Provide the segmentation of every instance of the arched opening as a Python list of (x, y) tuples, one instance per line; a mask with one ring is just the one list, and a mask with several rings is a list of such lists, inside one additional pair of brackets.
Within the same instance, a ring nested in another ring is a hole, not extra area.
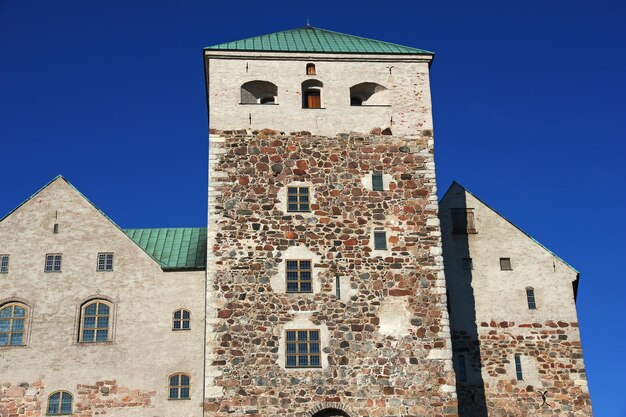
[(312, 417), (350, 417), (347, 413), (337, 408), (326, 408), (315, 413)]
[(241, 87), (241, 104), (277, 104), (278, 89), (276, 85), (270, 82), (266, 81), (255, 80), (255, 81), (246, 82)]
[(302, 83), (302, 97), (303, 99), (302, 108), (315, 109), (322, 108), (321, 101), (321, 92), (323, 88), (323, 83), (317, 80), (307, 80)]
[(308, 63), (306, 66), (306, 74), (309, 75), (316, 75), (316, 69), (315, 64), (311, 63)]
[(370, 82), (365, 82), (352, 86), (350, 89), (350, 102), (351, 106), (357, 106), (380, 105), (382, 106), (389, 105), (388, 96), (388, 89), (379, 84)]

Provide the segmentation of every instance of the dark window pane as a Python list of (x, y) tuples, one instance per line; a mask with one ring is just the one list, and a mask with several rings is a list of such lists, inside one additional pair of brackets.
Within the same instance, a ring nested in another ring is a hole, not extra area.
[(374, 191), (382, 191), (384, 190), (383, 185), (383, 178), (382, 173), (373, 173), (372, 176), (372, 187)]
[(185, 375), (181, 375), (181, 385), (189, 385), (190, 380), (189, 376)]
[(180, 398), (189, 398), (189, 388), (184, 387), (186, 388), (181, 388), (180, 393)]
[(178, 386), (179, 384), (179, 375), (174, 375), (170, 377), (170, 385), (173, 386)]

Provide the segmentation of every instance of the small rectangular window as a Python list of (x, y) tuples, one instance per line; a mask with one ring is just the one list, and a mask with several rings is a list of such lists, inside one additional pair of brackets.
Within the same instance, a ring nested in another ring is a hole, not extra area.
[(523, 375), (521, 361), (520, 355), (516, 354), (514, 358), (515, 361), (516, 377), (518, 381), (522, 381), (523, 379)]
[(527, 298), (528, 308), (532, 310), (536, 309), (536, 302), (535, 298), (534, 289), (530, 288), (527, 288), (526, 291)]
[(463, 208), (451, 208), (451, 214), (453, 230), (453, 234), (472, 234), (476, 233), (474, 222), (474, 216), (473, 209)]
[(310, 212), (310, 192), (309, 187), (288, 187), (288, 192), (287, 199), (288, 197), (287, 208), (287, 212)]
[(457, 358), (457, 369), (459, 381), (467, 381), (467, 372), (466, 367), (465, 356), (463, 355), (458, 355)]
[(462, 269), (465, 270), (473, 270), (473, 263), (472, 258), (462, 258)]
[(320, 333), (319, 330), (286, 330), (286, 367), (291, 368), (321, 367)]
[(335, 277), (336, 294), (336, 298), (340, 299), (341, 297), (340, 279), (340, 277), (338, 276)]
[(47, 254), (46, 257), (45, 268), (44, 272), (61, 272), (62, 259), (62, 255), (60, 254)]
[(9, 255), (0, 255), (0, 273), (8, 273), (9, 271)]
[(511, 258), (500, 258), (500, 266), (501, 270), (505, 270), (508, 271), (512, 270), (512, 267)]
[(386, 232), (384, 231), (375, 231), (374, 234), (374, 249), (377, 250), (387, 250), (387, 243)]
[(113, 271), (113, 253), (99, 253), (98, 256), (98, 261), (97, 270), (100, 271)]
[(373, 191), (384, 191), (383, 178), (383, 176), (381, 172), (374, 172), (372, 175), (372, 187)]
[(286, 260), (287, 293), (308, 293), (312, 292), (312, 260)]

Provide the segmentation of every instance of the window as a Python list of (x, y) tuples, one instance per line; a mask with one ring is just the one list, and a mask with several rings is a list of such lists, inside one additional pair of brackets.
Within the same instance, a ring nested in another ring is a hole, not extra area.
[(190, 330), (190, 312), (185, 309), (179, 309), (174, 312), (173, 317), (173, 325), (172, 330)]
[(500, 269), (503, 270), (509, 271), (512, 270), (511, 258), (500, 258)]
[(0, 255), (0, 273), (8, 273), (9, 271), (9, 255)]
[(462, 270), (473, 270), (473, 263), (472, 258), (462, 258)]
[(288, 187), (288, 193), (287, 212), (310, 212), (310, 191), (309, 187)]
[(291, 293), (306, 292), (312, 292), (312, 277), (311, 260), (286, 260), (287, 292)]
[(240, 104), (276, 104), (276, 100), (278, 95), (278, 89), (276, 85), (267, 81), (256, 80), (254, 81), (246, 82), (241, 86), (240, 95)]
[(350, 102), (351, 106), (365, 106), (370, 105), (385, 106), (389, 106), (389, 90), (383, 86), (379, 84), (371, 82), (364, 82), (350, 87)]
[(465, 234), (476, 233), (474, 222), (474, 216), (473, 209), (459, 208), (452, 208), (451, 212), (453, 231), (454, 234)]
[(26, 339), (26, 329), (28, 317), (28, 309), (25, 305), (18, 303), (10, 303), (0, 307), (0, 346), (21, 346), (25, 345)]
[(526, 288), (526, 294), (527, 298), (528, 308), (532, 310), (536, 309), (536, 303), (534, 289), (529, 287), (530, 288)]
[(102, 300), (92, 300), (83, 305), (81, 311), (80, 330), (79, 341), (85, 343), (95, 343), (106, 342), (110, 340), (111, 332), (111, 304)]
[(175, 373), (169, 377), (169, 400), (190, 399), (190, 376), (184, 373)]
[(321, 367), (320, 340), (320, 334), (319, 330), (286, 330), (286, 367), (290, 368), (299, 367)]
[(372, 187), (373, 191), (384, 191), (383, 176), (381, 172), (374, 172), (372, 175)]
[(467, 381), (467, 372), (466, 367), (465, 356), (463, 355), (458, 355), (457, 358), (457, 374), (460, 382), (461, 381)]
[(62, 256), (61, 254), (47, 254), (46, 257), (45, 268), (45, 272), (61, 272)]
[(311, 63), (308, 63), (306, 66), (306, 74), (309, 75), (316, 75), (316, 69), (315, 64)]
[(73, 399), (72, 394), (66, 391), (57, 391), (49, 395), (48, 400), (47, 415), (68, 415), (72, 414), (72, 403)]
[(518, 381), (522, 381), (523, 379), (523, 375), (521, 362), (521, 358), (519, 354), (514, 355), (515, 368), (516, 372), (516, 377)]
[(113, 253), (99, 253), (98, 255), (98, 259), (97, 270), (100, 271), (113, 271)]
[(316, 80), (307, 80), (302, 83), (302, 108), (311, 109), (318, 109), (322, 108), (321, 103), (321, 92), (323, 85), (320, 81)]
[(387, 250), (387, 243), (386, 232), (384, 231), (375, 231), (374, 234), (374, 249), (377, 250)]

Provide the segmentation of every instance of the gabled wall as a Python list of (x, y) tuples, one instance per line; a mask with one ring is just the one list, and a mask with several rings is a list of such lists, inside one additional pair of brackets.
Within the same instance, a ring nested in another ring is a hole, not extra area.
[[(441, 220), (445, 267), (454, 351), (460, 416), (484, 416), (507, 412), (510, 416), (543, 415), (590, 416), (591, 409), (580, 340), (574, 297), (573, 284), (579, 276), (576, 271), (455, 182), (441, 200), (439, 216)], [(453, 234), (451, 210), (459, 208), (472, 209), (476, 233)], [(534, 289), (537, 309), (530, 309), (527, 300), (526, 288)], [(524, 379), (517, 381), (514, 355), (519, 355)], [(459, 359), (465, 358), (467, 381), (459, 380)], [(512, 270), (500, 270), (500, 258), (511, 258)], [(473, 269), (465, 271), (462, 267), (462, 258), (472, 258)]]
[[(0, 348), (0, 415), (45, 415), (48, 395), (57, 390), (66, 390), (74, 394), (74, 415), (91, 416), (103, 411), (116, 416), (197, 416), (202, 413), (204, 316), (204, 271), (164, 272), (161, 267), (62, 178), (58, 178), (0, 222), (0, 254), (10, 254), (9, 274), (0, 274), (0, 305), (17, 299), (31, 307), (32, 319), (27, 346)], [(81, 304), (89, 298), (105, 298), (114, 304), (114, 336), (111, 342), (91, 344), (78, 343), (78, 324)], [(191, 401), (168, 401), (168, 375), (180, 371), (189, 373), (191, 377)], [(173, 310), (184, 307), (191, 311), (192, 322), (190, 331), (171, 331)], [(59, 253), (63, 254), (62, 273), (44, 273), (44, 262), (46, 253)], [(114, 272), (96, 272), (97, 252), (114, 252)], [(53, 233), (54, 223), (58, 223), (58, 233)], [(38, 414), (27, 414), (34, 410), (40, 410)]]

